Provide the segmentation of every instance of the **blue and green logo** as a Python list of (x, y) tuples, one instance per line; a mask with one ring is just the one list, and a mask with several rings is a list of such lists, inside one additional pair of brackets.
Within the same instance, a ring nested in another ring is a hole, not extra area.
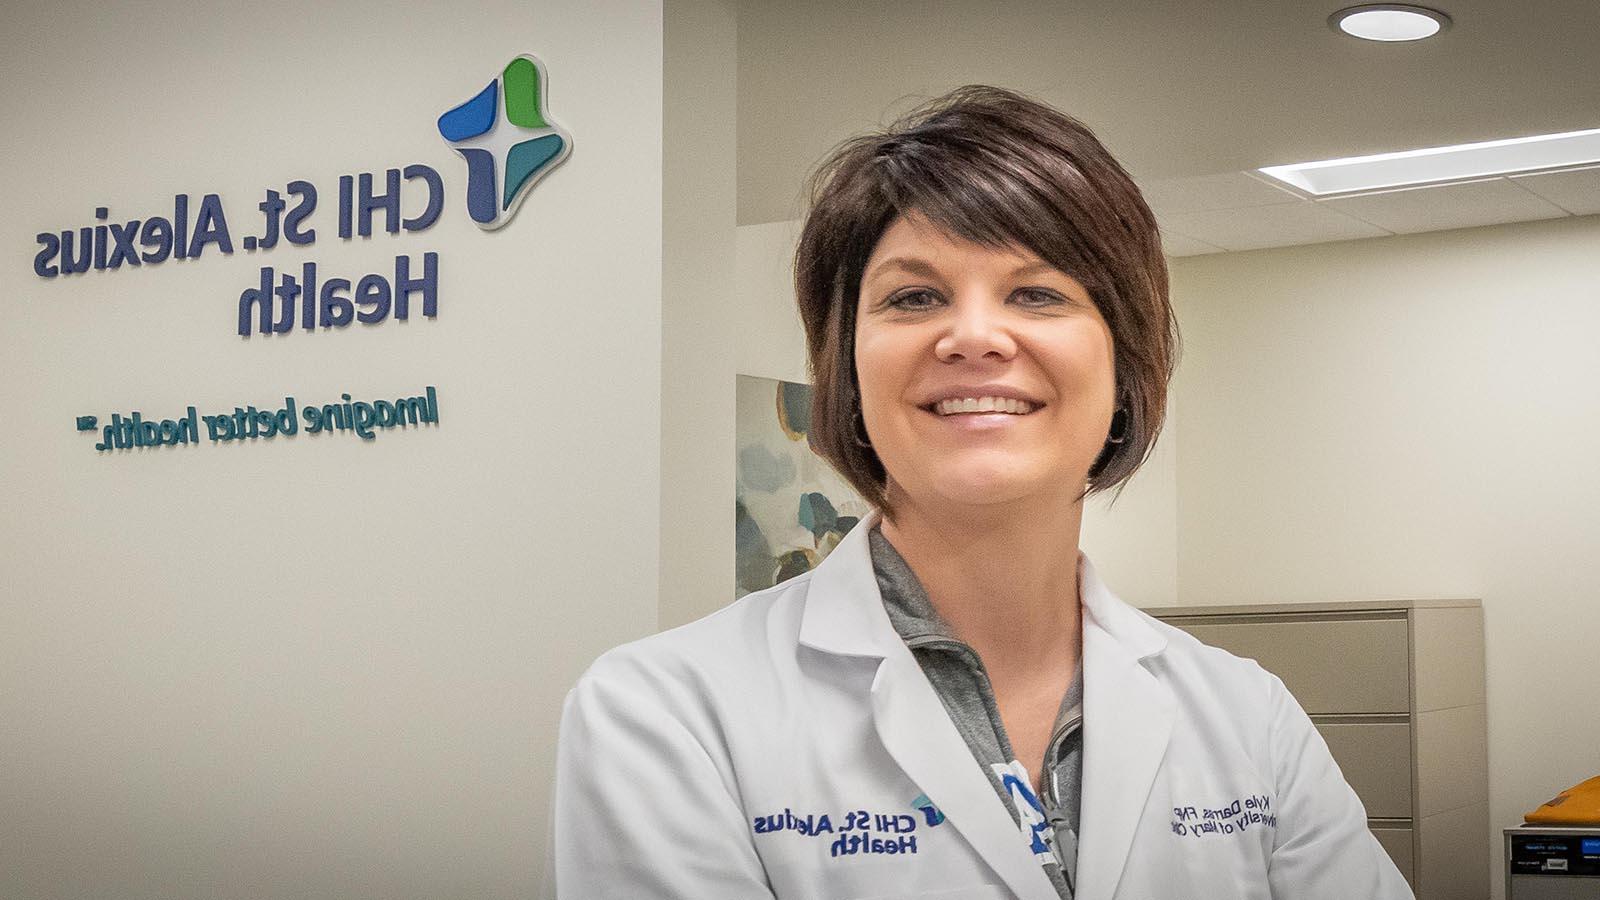
[(932, 802), (926, 793), (918, 795), (912, 802), (912, 807), (921, 811), (924, 815), (926, 823), (929, 827), (937, 826), (945, 821), (945, 816)]
[(497, 78), (471, 99), (445, 112), (438, 120), (439, 133), (464, 157), (468, 168), (467, 205), (470, 218), (486, 231), (500, 228), (512, 218), (536, 182), (566, 158), (571, 149), (571, 134), (550, 118), (545, 103), (548, 80), (543, 63), (527, 54), (514, 58)]

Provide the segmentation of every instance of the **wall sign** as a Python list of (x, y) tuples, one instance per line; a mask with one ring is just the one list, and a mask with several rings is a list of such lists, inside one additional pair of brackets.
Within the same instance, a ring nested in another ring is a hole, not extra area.
[[(280, 247), (309, 247), (330, 229), (343, 241), (380, 232), (393, 236), (425, 231), (437, 222), (447, 203), (445, 182), (438, 171), (422, 162), (338, 176), (333, 203), (322, 202), (328, 193), (305, 179), (267, 188), (252, 210), (229, 212), (218, 193), (203, 194), (197, 202), (186, 192), (134, 218), (97, 206), (92, 223), (38, 232), (32, 270), (41, 279), (70, 278), (90, 272), (122, 271), (206, 257), (270, 251)], [(548, 79), (543, 62), (527, 54), (516, 56), (477, 95), (437, 117), (438, 132), (466, 162), (467, 182), (463, 193), (469, 218), (485, 231), (507, 225), (539, 181), (569, 156), (572, 135), (549, 115), (545, 100)], [(312, 259), (260, 267), (256, 281), (242, 288), (229, 321), (239, 337), (344, 330), (356, 322), (373, 327), (389, 319), (436, 318), (439, 302), (439, 253), (399, 253), (379, 270), (362, 274), (327, 271)], [(77, 429), (100, 433), (99, 451), (209, 442), (270, 439), (300, 432), (350, 431), (370, 441), (378, 430), (438, 423), (437, 391), (429, 385), (423, 395), (366, 401), (344, 394), (339, 402), (297, 407), (292, 396), (277, 408), (241, 407), (202, 416), (193, 405), (179, 418), (146, 420), (140, 412), (114, 413), (106, 426), (94, 415), (75, 416)], [(332, 207), (331, 222), (321, 208)]]
[(550, 117), (544, 105), (546, 76), (543, 64), (529, 54), (515, 57), (496, 79), (471, 99), (441, 115), (437, 124), (441, 134), (462, 156), (468, 165), (467, 205), (470, 218), (486, 231), (500, 228), (511, 219), (536, 182), (567, 157), (571, 149), (571, 135)]

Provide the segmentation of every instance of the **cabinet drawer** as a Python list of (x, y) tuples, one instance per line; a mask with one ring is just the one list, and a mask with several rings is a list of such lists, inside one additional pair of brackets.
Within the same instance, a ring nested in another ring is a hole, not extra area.
[(1414, 891), (1416, 887), (1414, 854), (1413, 831), (1407, 828), (1371, 828), (1372, 832)]
[(1364, 805), (1369, 818), (1411, 819), (1413, 813), (1411, 805), (1412, 783), (1411, 731), (1409, 723), (1337, 723), (1317, 722), (1317, 727), (1345, 778)]
[(1185, 630), (1203, 642), (1255, 661), (1279, 677), (1309, 714), (1409, 713), (1410, 698), (1408, 628), (1404, 613), (1387, 618), (1296, 618), (1288, 616), (1230, 617), (1224, 621), (1214, 617), (1169, 617), (1168, 622)]

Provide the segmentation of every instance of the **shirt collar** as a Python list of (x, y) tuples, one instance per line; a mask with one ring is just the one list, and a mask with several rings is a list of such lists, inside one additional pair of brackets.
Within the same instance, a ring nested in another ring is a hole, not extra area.
[[(881, 520), (881, 513), (875, 510), (862, 518), (811, 574), (799, 636), (800, 643), (821, 651), (843, 655), (883, 658), (903, 643), (888, 615), (874, 570), (869, 535)], [(1102, 582), (1088, 557), (1080, 551), (1078, 576), (1085, 629), (1092, 623), (1105, 631), (1134, 658), (1141, 659), (1163, 652), (1167, 640), (1146, 615), (1122, 601)]]
[(869, 548), (875, 578), (888, 616), (899, 637), (908, 642), (918, 638), (933, 637), (955, 640), (947, 624), (934, 607), (919, 579), (898, 551), (883, 534), (881, 528), (872, 528), (868, 534)]

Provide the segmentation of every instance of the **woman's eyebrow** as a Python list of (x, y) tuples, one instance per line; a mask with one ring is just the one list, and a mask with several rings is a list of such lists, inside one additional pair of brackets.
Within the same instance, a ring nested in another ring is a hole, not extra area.
[(1034, 262), (1023, 265), (1012, 272), (1012, 278), (1025, 277), (1031, 275), (1048, 272), (1053, 272), (1057, 271), (1055, 267), (1047, 261), (1039, 260)]
[(911, 274), (932, 278), (937, 278), (939, 273), (936, 267), (930, 262), (917, 257), (896, 256), (883, 260), (869, 271), (864, 279), (869, 281), (883, 274), (887, 271), (898, 268)]
[[(869, 281), (897, 268), (910, 274), (931, 278), (938, 278), (940, 273), (934, 264), (919, 257), (896, 256), (883, 260), (868, 271), (863, 280)], [(1021, 278), (1043, 273), (1055, 273), (1059, 271), (1050, 263), (1040, 259), (1020, 266), (1011, 273), (1011, 278)]]

